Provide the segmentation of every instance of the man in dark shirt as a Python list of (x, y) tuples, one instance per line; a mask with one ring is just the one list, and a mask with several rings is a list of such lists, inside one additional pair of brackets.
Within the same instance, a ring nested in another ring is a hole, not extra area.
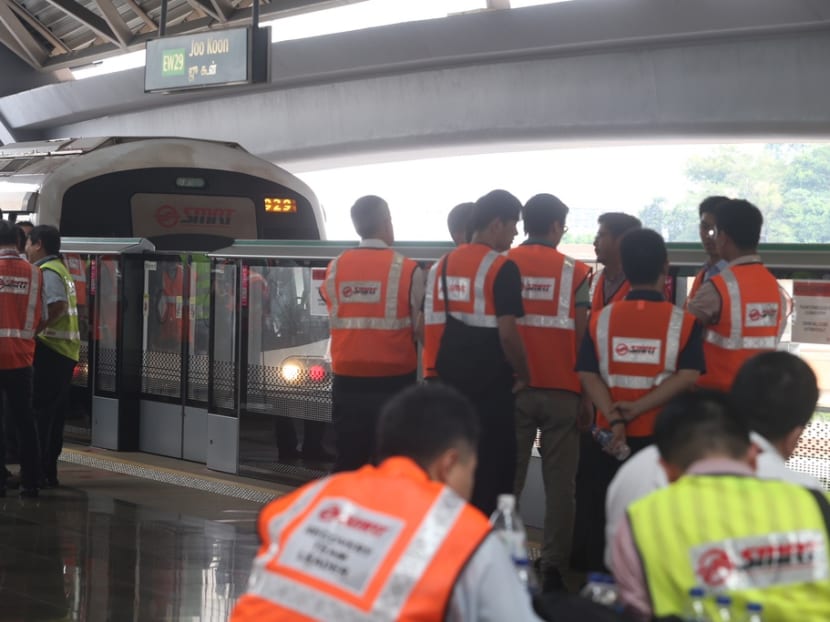
[(579, 351), (576, 368), (585, 391), (597, 409), (597, 427), (611, 430), (614, 436), (609, 447), (604, 450), (595, 442), (584, 448), (592, 465), (591, 493), (599, 502), (585, 520), (591, 522), (592, 537), (587, 550), (588, 570), (603, 569), (605, 523), (604, 506), (605, 493), (622, 462), (612, 455), (620, 445), (627, 444), (633, 454), (652, 443), (654, 420), (660, 408), (675, 395), (692, 388), (705, 367), (703, 356), (702, 330), (691, 315), (665, 301), (663, 294), (668, 267), (667, 253), (663, 239), (658, 233), (647, 229), (634, 229), (623, 235), (620, 246), (623, 270), (631, 284), (631, 290), (622, 301), (612, 303), (593, 316)]
[(504, 190), (495, 190), (478, 200), (472, 215), (473, 241), (450, 252), (439, 264), (433, 292), (437, 312), (445, 316), (445, 327), (436, 361), (438, 377), (467, 395), (476, 406), (482, 430), (472, 504), (488, 514), (494, 510), (498, 494), (512, 493), (516, 459), (514, 416), (514, 393), (527, 386), (529, 376), (525, 353), (516, 322), (524, 314), (521, 293), (521, 277), (516, 263), (499, 254), (509, 249), (515, 234), (522, 204), (514, 196)]

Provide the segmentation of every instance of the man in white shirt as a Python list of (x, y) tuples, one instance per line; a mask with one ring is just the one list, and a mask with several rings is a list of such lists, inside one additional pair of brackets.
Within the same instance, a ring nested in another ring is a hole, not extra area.
[[(786, 466), (786, 461), (794, 452), (802, 433), (815, 411), (819, 393), (816, 376), (812, 370), (801, 358), (783, 351), (761, 353), (747, 361), (740, 370), (732, 386), (730, 394), (735, 407), (751, 430), (751, 441), (759, 450), (756, 473), (759, 478), (781, 480), (818, 490), (823, 490), (822, 484), (810, 475), (792, 470)], [(606, 498), (606, 537), (605, 562), (611, 568), (611, 544), (619, 524), (632, 502), (668, 485), (666, 475), (659, 463), (659, 451), (652, 445), (639, 452), (624, 464), (610, 484)]]

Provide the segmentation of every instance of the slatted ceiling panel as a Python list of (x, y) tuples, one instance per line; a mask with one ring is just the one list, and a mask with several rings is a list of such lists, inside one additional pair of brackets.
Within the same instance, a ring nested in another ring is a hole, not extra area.
[[(81, 66), (104, 57), (115, 56), (124, 52), (143, 49), (147, 34), (157, 30), (132, 8), (131, 1), (157, 25), (160, 18), (161, 0), (52, 0), (68, 9), (64, 10), (47, 0), (9, 0), (26, 10), (32, 18), (60, 41), (51, 41), (23, 18), (15, 15), (20, 24), (12, 24), (12, 29), (25, 36), (30, 33), (42, 50), (32, 54), (36, 58), (45, 53), (47, 59), (40, 63), (17, 49), (23, 60), (36, 68), (47, 70)], [(226, 23), (221, 23), (200, 10), (196, 10), (185, 0), (169, 0), (167, 27), (185, 24), (193, 32), (202, 32), (218, 26), (236, 26), (250, 23), (251, 0), (226, 0), (233, 10)], [(271, 2), (263, 0), (261, 17), (263, 21), (277, 18), (282, 10), (295, 14), (301, 11), (311, 11), (364, 1), (360, 0), (292, 0), (285, 2)], [(125, 42), (115, 49), (112, 41), (85, 23), (83, 12), (88, 11), (105, 25), (107, 11), (102, 11), (99, 2), (105, 2), (112, 6), (125, 23), (129, 32)], [(0, 29), (7, 40), (15, 40), (1, 22)], [(74, 6), (81, 13), (77, 17), (71, 14)], [(63, 47), (69, 50), (69, 57)]]

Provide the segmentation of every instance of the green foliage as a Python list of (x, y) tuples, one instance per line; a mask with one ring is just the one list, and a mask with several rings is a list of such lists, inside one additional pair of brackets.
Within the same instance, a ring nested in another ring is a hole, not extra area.
[(668, 206), (663, 198), (655, 198), (641, 210), (640, 217), (645, 225), (661, 232), (668, 241), (697, 241), (697, 206), (703, 198), (713, 195), (721, 195), (744, 198), (758, 206), (764, 214), (765, 222), (762, 241), (780, 243), (830, 243), (830, 145), (805, 145), (771, 144), (760, 148), (755, 145), (739, 145), (721, 146), (709, 155), (689, 158), (686, 173), (690, 183), (689, 191), (684, 199), (674, 206)]

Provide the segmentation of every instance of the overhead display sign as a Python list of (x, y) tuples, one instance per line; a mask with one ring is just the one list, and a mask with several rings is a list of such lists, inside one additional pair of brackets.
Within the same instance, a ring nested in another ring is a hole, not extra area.
[(246, 83), (252, 81), (249, 27), (156, 39), (146, 43), (145, 92), (159, 92)]
[(133, 236), (151, 238), (164, 235), (218, 235), (238, 239), (253, 239), (257, 238), (256, 209), (252, 200), (244, 197), (222, 197), (210, 196), (137, 193), (131, 199)]

